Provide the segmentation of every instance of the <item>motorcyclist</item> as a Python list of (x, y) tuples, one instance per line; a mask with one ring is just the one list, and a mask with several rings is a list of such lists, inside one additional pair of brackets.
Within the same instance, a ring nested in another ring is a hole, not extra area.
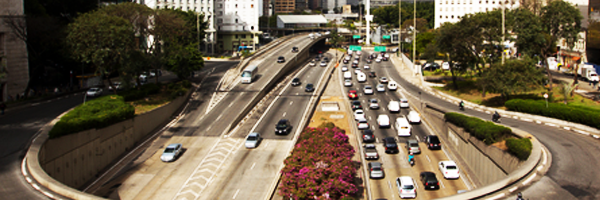
[(496, 110), (495, 113), (493, 115), (493, 121), (498, 121), (499, 120), (501, 116), (500, 115)]
[(517, 199), (515, 200), (524, 200), (522, 196), (522, 194), (520, 191), (517, 195)]
[(408, 156), (408, 158), (409, 164), (412, 160), (413, 162), (414, 156), (412, 152), (411, 151)]
[(459, 104), (459, 108), (462, 110), (464, 110), (464, 102), (462, 99)]

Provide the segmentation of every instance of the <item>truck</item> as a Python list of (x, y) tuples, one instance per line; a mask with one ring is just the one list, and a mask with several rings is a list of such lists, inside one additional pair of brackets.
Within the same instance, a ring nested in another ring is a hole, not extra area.
[(370, 160), (377, 160), (379, 157), (375, 144), (365, 144), (363, 150), (364, 148), (364, 153), (365, 159)]
[(600, 81), (597, 73), (596, 70), (593, 65), (589, 64), (584, 64), (579, 68), (578, 73), (578, 74), (581, 78), (582, 79), (588, 81)]

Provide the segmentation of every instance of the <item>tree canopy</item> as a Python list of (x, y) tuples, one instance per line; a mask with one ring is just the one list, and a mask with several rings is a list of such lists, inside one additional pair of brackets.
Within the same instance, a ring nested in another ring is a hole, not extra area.
[(535, 66), (536, 62), (532, 58), (526, 57), (523, 59), (515, 59), (507, 60), (505, 64), (497, 63), (492, 64), (490, 67), (484, 69), (483, 72), (477, 83), (493, 92), (501, 93), (504, 98), (508, 98), (509, 95), (522, 93), (532, 91), (538, 88), (543, 84), (545, 77), (541, 70)]

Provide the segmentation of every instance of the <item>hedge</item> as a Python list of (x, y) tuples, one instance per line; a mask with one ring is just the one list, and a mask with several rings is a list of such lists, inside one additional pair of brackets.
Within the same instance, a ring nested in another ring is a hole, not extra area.
[(446, 121), (450, 122), (458, 126), (463, 128), (473, 136), (482, 141), (488, 145), (492, 144), (501, 140), (512, 133), (511, 129), (506, 127), (497, 125), (492, 122), (482, 120), (482, 119), (467, 116), (459, 113), (450, 112), (445, 114)]
[(133, 101), (141, 99), (149, 95), (154, 94), (160, 92), (160, 86), (159, 84), (151, 83), (147, 83), (149, 84), (142, 85), (140, 89), (136, 88), (132, 88), (121, 92), (118, 92), (119, 95), (123, 96), (125, 102), (126, 101)]
[(284, 162), (285, 166), (282, 170), (282, 176), (279, 187), (279, 194), (288, 199), (351, 199), (358, 191), (355, 180), (357, 168), (352, 159), (355, 152), (343, 130), (336, 127), (330, 128), (332, 124), (326, 124), (318, 128), (308, 127), (301, 134), (297, 144), (289, 157)]
[(546, 102), (543, 100), (533, 100), (513, 99), (505, 102), (505, 106), (508, 110), (513, 111), (526, 113), (554, 118), (576, 123), (587, 125), (596, 128), (600, 129), (600, 113), (597, 109), (585, 108), (578, 106), (571, 106), (560, 103), (548, 103), (548, 108), (546, 108)]
[(506, 139), (506, 146), (507, 146), (510, 153), (514, 155), (521, 160), (527, 160), (527, 159), (531, 153), (532, 149), (532, 144), (529, 138), (523, 138), (517, 139), (513, 138), (510, 138)]
[(71, 111), (64, 115), (54, 126), (49, 133), (49, 138), (57, 138), (61, 136), (79, 132), (90, 129), (96, 129), (103, 128), (122, 121), (133, 118), (135, 114), (135, 108), (129, 104), (125, 103), (124, 98), (117, 95), (110, 95), (108, 96), (104, 96), (87, 102), (76, 107)]

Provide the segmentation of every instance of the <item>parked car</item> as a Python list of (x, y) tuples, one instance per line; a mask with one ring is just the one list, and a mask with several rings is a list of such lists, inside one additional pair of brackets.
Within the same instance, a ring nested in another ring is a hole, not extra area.
[(364, 155), (366, 160), (377, 160), (379, 157), (375, 144), (365, 144), (363, 149), (364, 151)]
[(416, 198), (417, 193), (414, 180), (411, 177), (407, 176), (401, 176), (396, 179), (396, 185), (397, 185), (400, 198)]
[(100, 96), (102, 94), (103, 90), (101, 88), (93, 87), (89, 89), (88, 89), (86, 93), (87, 96), (92, 97)]
[(275, 132), (275, 134), (289, 134), (291, 131), (292, 127), (290, 121), (286, 119), (281, 119), (281, 121), (280, 119), (276, 125)]
[(315, 89), (313, 84), (309, 83), (307, 85), (306, 83), (305, 91), (308, 92), (314, 92)]
[(439, 189), (439, 183), (436, 177), (435, 173), (426, 171), (427, 172), (421, 172), (420, 174), (420, 178), (426, 190), (427, 189)]
[(433, 135), (429, 135), (425, 137), (425, 142), (427, 145), (429, 150), (430, 149), (436, 149), (438, 150), (442, 148), (441, 142), (440, 141), (438, 137), (439, 136)]
[(410, 111), (408, 115), (407, 114), (407, 118), (409, 122), (410, 123), (421, 123), (421, 121), (420, 114), (415, 111)]
[(417, 140), (414, 139), (410, 139), (406, 141), (406, 147), (408, 152), (411, 153), (416, 154), (420, 154), (421, 152), (419, 145)]
[(375, 142), (376, 138), (374, 135), (373, 131), (369, 129), (365, 129), (367, 130), (364, 130), (362, 135), (363, 141), (363, 142), (368, 143)]
[(394, 137), (387, 137), (383, 139), (384, 146), (385, 148), (385, 152), (388, 153), (398, 153), (399, 151), (397, 144)]
[[(111, 83), (113, 84), (117, 91), (122, 89), (122, 85), (121, 82), (115, 82)], [(109, 90), (113, 90), (113, 87), (111, 86), (109, 86)]]
[(162, 154), (160, 158), (163, 162), (171, 162), (176, 160), (178, 156), (180, 156), (183, 150), (182, 145), (181, 143), (175, 143), (173, 144), (169, 144), (165, 149)]
[(279, 56), (277, 61), (278, 63), (282, 63), (285, 62), (285, 58), (283, 56)]
[(444, 178), (449, 179), (458, 179), (460, 176), (459, 169), (455, 162), (453, 161), (440, 161), (438, 164), (440, 171), (444, 177)]
[(422, 71), (434, 71), (440, 69), (441, 67), (440, 65), (434, 62), (429, 62), (431, 63), (425, 63), (422, 68)]
[(246, 138), (245, 145), (246, 148), (256, 148), (262, 140), (262, 136), (261, 138), (260, 133), (255, 132), (251, 132)]
[(380, 179), (385, 177), (384, 171), (381, 163), (379, 162), (371, 162), (367, 164), (369, 165), (368, 166), (371, 180), (372, 179)]
[(292, 86), (297, 86), (301, 85), (301, 82), (299, 78), (293, 78), (292, 82), (291, 83)]

